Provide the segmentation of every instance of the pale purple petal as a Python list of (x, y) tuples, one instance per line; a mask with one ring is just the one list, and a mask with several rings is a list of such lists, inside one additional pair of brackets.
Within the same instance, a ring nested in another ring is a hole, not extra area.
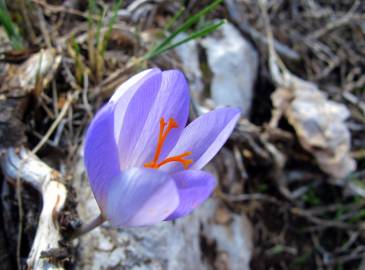
[(109, 102), (114, 103), (118, 102), (118, 101), (128, 90), (129, 92), (131, 88), (137, 84), (139, 84), (151, 74), (156, 72), (160, 72), (160, 70), (156, 68), (152, 68), (154, 69), (148, 69), (138, 73), (133, 76), (119, 86), (114, 93), (110, 99)]
[(190, 98), (188, 85), (183, 73), (177, 70), (169, 70), (163, 72), (161, 86), (153, 106), (149, 113), (148, 117), (140, 137), (130, 157), (133, 160), (131, 164), (136, 166), (140, 166), (152, 160), (156, 149), (160, 126), (160, 119), (163, 117), (167, 123), (170, 118), (174, 119), (178, 126), (177, 128), (172, 129), (164, 143), (160, 156), (160, 160), (163, 160), (175, 145), (180, 135), (186, 124), (189, 111), (189, 104)]
[[(115, 116), (115, 118), (121, 117), (122, 125), (118, 140), (118, 144), (121, 169), (125, 169), (133, 167), (133, 151), (137, 143), (147, 119), (154, 104), (160, 88), (162, 73), (160, 72), (150, 72), (147, 78), (144, 79), (142, 83), (136, 85), (138, 88), (130, 99), (126, 105), (123, 97), (118, 101)], [(124, 115), (124, 118), (118, 114), (122, 111), (117, 108), (122, 107), (121, 103), (126, 107)], [(137, 164), (140, 166), (143, 164)], [(116, 124), (115, 128), (117, 128)]]
[(107, 104), (98, 112), (92, 121), (88, 129), (86, 136), (84, 148), (84, 160), (86, 169), (91, 187), (99, 206), (105, 202), (105, 194), (111, 179), (120, 173), (118, 154), (116, 143), (113, 136), (114, 132), (113, 128), (114, 122), (114, 113), (111, 105)]
[(151, 225), (164, 220), (175, 210), (179, 203), (179, 195), (174, 181), (172, 177), (165, 173), (157, 170), (142, 168), (133, 168), (124, 171), (119, 175), (114, 177), (108, 188), (108, 196), (106, 204), (102, 208), (103, 214), (111, 223), (114, 227), (126, 227)]
[(119, 87), (111, 98), (109, 102), (110, 103), (114, 104), (115, 112), (114, 124), (115, 126), (114, 131), (115, 141), (118, 142), (120, 133), (122, 128), (123, 120), (129, 104), (138, 90), (148, 88), (150, 84), (156, 86), (160, 84), (162, 73), (159, 69), (155, 68), (143, 71), (134, 76), (125, 82)]
[[(186, 127), (182, 133), (177, 143), (173, 149), (169, 154), (170, 158), (172, 156), (178, 155), (186, 151), (192, 152), (193, 153), (186, 158), (194, 160), (189, 169), (194, 170), (198, 170), (204, 167), (216, 154), (224, 144), (232, 132), (240, 116), (240, 110), (232, 108), (221, 108), (205, 114), (201, 116)], [(171, 173), (182, 169), (182, 164), (176, 163), (171, 163), (161, 167), (161, 169)]]
[(166, 220), (171, 220), (179, 218), (187, 215), (196, 208), (204, 202), (211, 194), (214, 190), (216, 185), (216, 181), (213, 175), (207, 172), (203, 171), (198, 171), (188, 170), (186, 171), (182, 171), (172, 174), (172, 178), (173, 177), (177, 186), (180, 200), (179, 206), (177, 208)]

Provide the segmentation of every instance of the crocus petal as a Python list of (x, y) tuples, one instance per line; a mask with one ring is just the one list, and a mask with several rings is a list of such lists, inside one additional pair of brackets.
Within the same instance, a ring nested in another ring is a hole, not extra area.
[(115, 108), (115, 113), (114, 124), (115, 126), (114, 131), (115, 141), (118, 142), (120, 133), (122, 128), (123, 120), (129, 104), (134, 96), (138, 90), (148, 89), (149, 85), (157, 86), (161, 85), (160, 84), (162, 73), (159, 69), (156, 68), (143, 71), (134, 76), (125, 82), (120, 86), (118, 88), (109, 101), (109, 103), (113, 104)]
[(213, 191), (216, 185), (216, 181), (213, 175), (207, 172), (201, 171), (188, 170), (186, 171), (181, 171), (173, 174), (172, 176), (174, 179), (178, 190), (180, 201), (178, 208), (165, 220), (173, 220), (183, 216), (187, 215), (205, 201), (210, 195)]
[(113, 226), (120, 227), (145, 226), (157, 223), (165, 219), (175, 210), (179, 203), (179, 195), (173, 178), (163, 172), (151, 169), (141, 168), (131, 168), (121, 173), (112, 180), (108, 188), (108, 196), (106, 204), (102, 208), (103, 215), (110, 221)]
[[(124, 97), (128, 95), (129, 97), (129, 90), (125, 95), (121, 97), (116, 106), (115, 114), (115, 118), (121, 118), (122, 120), (121, 129), (117, 143), (119, 149), (120, 165), (122, 169), (134, 167), (132, 161), (133, 150), (137, 143), (152, 107), (154, 104), (161, 84), (162, 72), (151, 72), (145, 77), (143, 81), (135, 86), (137, 88), (130, 100), (126, 100)], [(124, 117), (119, 114), (123, 114), (123, 110), (125, 110)], [(120, 125), (115, 125), (116, 129)], [(118, 109), (122, 107), (124, 109)]]
[(159, 133), (160, 119), (163, 117), (167, 123), (169, 118), (173, 118), (178, 126), (178, 127), (171, 130), (164, 142), (160, 157), (162, 161), (175, 145), (180, 135), (186, 124), (188, 118), (190, 97), (188, 84), (183, 74), (177, 70), (170, 70), (162, 72), (162, 79), (161, 86), (154, 104), (149, 113), (148, 118), (131, 157), (133, 160), (131, 165), (141, 165), (152, 160), (156, 149)]
[[(198, 170), (204, 167), (217, 153), (226, 141), (232, 132), (240, 116), (240, 110), (233, 108), (221, 108), (205, 114), (201, 116), (186, 127), (183, 131), (177, 143), (173, 149), (169, 154), (170, 157), (175, 156), (187, 151), (193, 152), (186, 158), (194, 160), (189, 169), (194, 170)], [(182, 165), (175, 162), (176, 163), (171, 163), (161, 167), (161, 169), (170, 173), (182, 169)]]
[(113, 139), (114, 129), (113, 131), (114, 121), (114, 113), (111, 105), (107, 104), (96, 114), (88, 129), (86, 136), (84, 148), (84, 161), (90, 184), (99, 206), (105, 201), (105, 194), (111, 179), (120, 173), (119, 164), (118, 152), (116, 144)]
[(130, 91), (132, 87), (136, 85), (141, 83), (144, 80), (153, 74), (153, 73), (160, 72), (160, 70), (156, 68), (152, 68), (154, 69), (148, 69), (138, 73), (130, 78), (118, 87), (117, 89), (110, 99), (109, 102), (115, 103), (128, 91)]

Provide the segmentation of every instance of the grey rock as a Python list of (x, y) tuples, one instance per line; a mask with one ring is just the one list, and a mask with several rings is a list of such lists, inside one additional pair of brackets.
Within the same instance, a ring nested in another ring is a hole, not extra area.
[(211, 95), (213, 100), (217, 106), (232, 106), (241, 108), (243, 116), (247, 116), (250, 111), (252, 101), (254, 84), (257, 76), (258, 62), (258, 56), (257, 52), (254, 48), (247, 40), (243, 38), (239, 31), (231, 23), (226, 23), (211, 35), (202, 40), (202, 46), (206, 49), (209, 66), (213, 74), (213, 78), (211, 84)]

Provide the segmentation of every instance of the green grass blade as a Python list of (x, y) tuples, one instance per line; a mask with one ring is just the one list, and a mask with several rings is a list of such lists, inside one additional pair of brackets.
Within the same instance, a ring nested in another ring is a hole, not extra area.
[(81, 54), (81, 50), (79, 45), (76, 41), (74, 34), (72, 34), (71, 39), (72, 46), (75, 51), (76, 55), (80, 55)]
[(93, 18), (94, 13), (95, 15), (96, 9), (96, 4), (95, 0), (88, 0), (88, 17), (87, 15), (88, 25), (90, 27), (92, 27), (94, 23)]
[(5, 1), (6, 0), (0, 0), (0, 9), (2, 10), (6, 10), (7, 12), (7, 7)]
[(16, 50), (20, 50), (24, 48), (23, 44), (23, 40), (20, 34), (16, 25), (12, 20), (7, 10), (5, 3), (2, 1), (0, 1), (0, 23), (4, 28), (10, 40), (12, 48)]
[(179, 33), (184, 32), (192, 25), (205, 15), (216, 8), (223, 0), (215, 0), (215, 1), (197, 13), (191, 17), (184, 23), (175, 31), (165, 39), (156, 47), (151, 50), (152, 51), (159, 51), (164, 47), (168, 45)]
[(99, 42), (102, 42), (102, 39), (100, 39), (101, 30), (104, 24), (104, 19), (106, 14), (106, 10), (104, 9), (100, 18), (97, 23), (97, 26), (95, 38), (95, 42), (97, 47), (99, 46)]
[(219, 28), (219, 27), (225, 23), (225, 19), (220, 21), (215, 23), (210, 24), (195, 32), (191, 34), (187, 37), (177, 42), (166, 46), (156, 51), (151, 52), (150, 54), (148, 53), (143, 57), (144, 61), (152, 58), (169, 50), (177, 47), (191, 40), (199, 38), (207, 35)]
[(102, 56), (103, 56), (112, 31), (112, 28), (116, 21), (117, 15), (118, 10), (121, 8), (123, 1), (121, 0), (117, 0), (114, 5), (112, 9), (113, 11), (113, 13), (108, 23), (108, 29), (104, 37), (103, 41), (103, 45), (100, 52)]

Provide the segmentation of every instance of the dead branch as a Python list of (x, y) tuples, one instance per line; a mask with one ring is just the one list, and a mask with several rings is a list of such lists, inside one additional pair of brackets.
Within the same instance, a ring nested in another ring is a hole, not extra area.
[(11, 147), (6, 149), (1, 157), (0, 162), (3, 172), (10, 181), (14, 181), (18, 178), (29, 184), (36, 189), (42, 194), (43, 205), (35, 238), (27, 262), (27, 269), (58, 270), (64, 269), (59, 261), (48, 260), (42, 257), (42, 253), (52, 249), (60, 248), (59, 242), (62, 238), (58, 223), (57, 218), (65, 203), (67, 192), (66, 188), (62, 182), (62, 178), (61, 174), (44, 163), (24, 147), (17, 149)]

